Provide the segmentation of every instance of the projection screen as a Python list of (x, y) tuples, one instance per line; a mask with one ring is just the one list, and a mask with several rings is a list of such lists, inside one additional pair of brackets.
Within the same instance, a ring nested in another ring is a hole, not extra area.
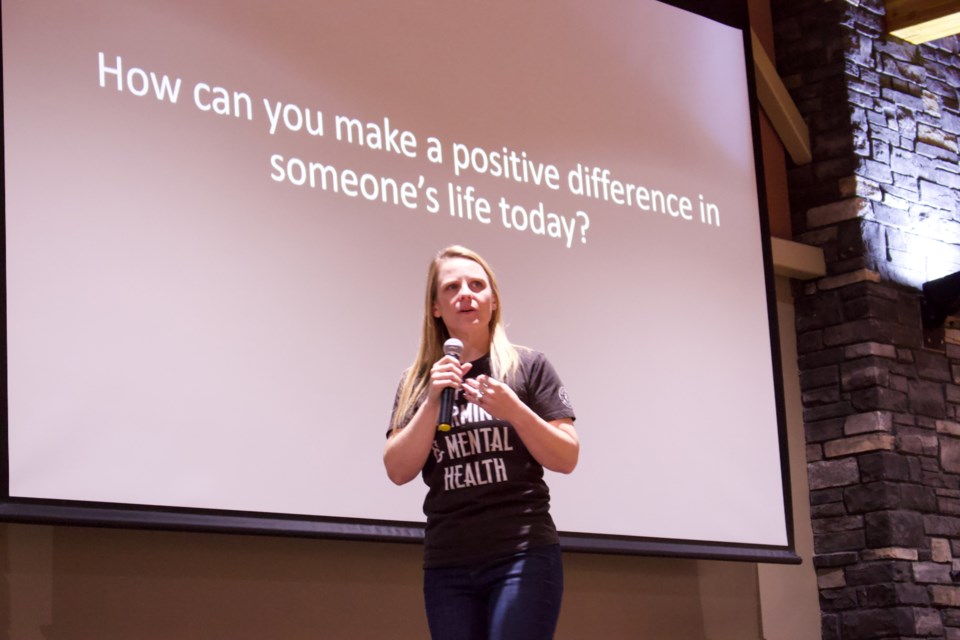
[(548, 474), (554, 516), (568, 549), (794, 562), (768, 244), (758, 185), (745, 3), (659, 2), (651, 0), (367, 1), (5, 0), (2, 6), (6, 347), (5, 487), (0, 516), (7, 520), (241, 531), (415, 541), (422, 537), (422, 481), (395, 488), (384, 473), (381, 454), (397, 382), (418, 348), (427, 264), (442, 247), (462, 243), (489, 259), (499, 278), (510, 339), (548, 354), (572, 396), (581, 443), (581, 463), (572, 475)]

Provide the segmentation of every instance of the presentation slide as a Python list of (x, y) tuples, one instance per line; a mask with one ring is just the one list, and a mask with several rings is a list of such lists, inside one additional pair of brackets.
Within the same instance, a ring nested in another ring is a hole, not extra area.
[(546, 353), (564, 382), (576, 411), (582, 458), (572, 475), (547, 474), (557, 528), (575, 538), (706, 542), (778, 549), (789, 547), (775, 368), (743, 30), (655, 0), (396, 1), (4, 0), (2, 7), (8, 502), (203, 510), (399, 526), (422, 522), (423, 482), (394, 486), (383, 471), (382, 452), (397, 384), (418, 350), (427, 267), (438, 251), (451, 244), (465, 245), (488, 259), (501, 283), (501, 305), (511, 341)]

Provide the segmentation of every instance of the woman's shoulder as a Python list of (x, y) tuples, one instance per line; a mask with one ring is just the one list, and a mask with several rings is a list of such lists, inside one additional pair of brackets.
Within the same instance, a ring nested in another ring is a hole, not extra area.
[(520, 363), (516, 390), (521, 399), (545, 420), (573, 417), (573, 411), (564, 385), (555, 369), (544, 353), (531, 348), (517, 346)]
[(523, 363), (531, 362), (544, 357), (543, 353), (524, 345), (512, 344), (518, 355), (519, 360)]
[(517, 352), (519, 361), (520, 368), (527, 376), (531, 373), (542, 369), (551, 366), (547, 356), (542, 352), (526, 346), (520, 345), (513, 345)]

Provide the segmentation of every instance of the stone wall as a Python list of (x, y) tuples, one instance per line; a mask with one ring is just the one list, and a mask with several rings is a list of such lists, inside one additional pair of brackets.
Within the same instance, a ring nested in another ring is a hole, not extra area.
[(948, 332), (944, 349), (924, 349), (920, 317), (920, 287), (922, 283), (960, 270), (960, 170), (958, 166), (960, 41), (957, 37), (918, 47), (885, 35), (882, 0), (772, 0), (778, 67), (811, 130), (814, 161), (790, 171), (790, 197), (795, 239), (824, 248), (828, 276), (795, 288), (799, 361), (806, 428), (810, 496), (824, 639), (929, 638), (960, 640), (960, 332)]

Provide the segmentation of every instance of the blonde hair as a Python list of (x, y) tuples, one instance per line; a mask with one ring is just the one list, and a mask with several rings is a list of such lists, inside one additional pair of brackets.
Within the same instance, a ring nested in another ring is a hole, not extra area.
[(398, 429), (406, 424), (426, 395), (432, 365), (443, 356), (443, 344), (450, 336), (442, 319), (434, 317), (433, 310), (438, 292), (438, 272), (443, 261), (453, 258), (464, 258), (477, 263), (482, 267), (489, 281), (495, 302), (489, 325), (490, 339), (489, 348), (491, 371), (493, 377), (510, 384), (519, 366), (519, 355), (516, 347), (509, 342), (502, 321), (502, 307), (498, 283), (491, 267), (478, 253), (464, 247), (455, 245), (443, 249), (431, 262), (428, 270), (424, 313), (419, 351), (411, 367), (405, 372), (398, 395), (397, 404), (392, 421), (392, 429)]

